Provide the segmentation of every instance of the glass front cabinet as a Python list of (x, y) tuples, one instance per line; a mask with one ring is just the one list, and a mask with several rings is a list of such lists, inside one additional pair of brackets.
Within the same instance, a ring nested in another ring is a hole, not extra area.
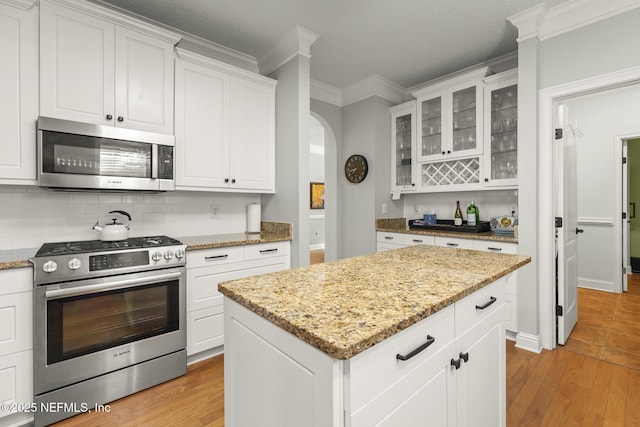
[(489, 77), (485, 79), (484, 103), (485, 107), (484, 148), (484, 187), (496, 187), (517, 186), (517, 102), (518, 98), (517, 77), (517, 69)]
[(417, 162), (423, 162), (439, 161), (482, 154), (483, 98), (483, 80), (487, 71), (487, 67), (476, 71), (420, 89), (412, 93), (417, 98), (417, 115), (420, 120), (417, 129)]
[(390, 109), (391, 115), (392, 138), (391, 151), (391, 173), (392, 191), (407, 192), (412, 192), (416, 191), (416, 184), (415, 173), (416, 167), (415, 162), (416, 120), (416, 101), (411, 101), (406, 103), (395, 106)]

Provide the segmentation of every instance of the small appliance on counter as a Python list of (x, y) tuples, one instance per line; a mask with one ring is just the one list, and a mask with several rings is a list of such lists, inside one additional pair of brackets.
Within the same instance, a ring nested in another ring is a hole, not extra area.
[(491, 224), (487, 221), (480, 221), (474, 226), (468, 225), (467, 221), (463, 221), (461, 226), (454, 225), (454, 220), (441, 219), (437, 219), (436, 224), (430, 224), (421, 219), (416, 219), (412, 220), (409, 220), (409, 228), (417, 230), (425, 230), (449, 232), (474, 233), (479, 233), (491, 231)]

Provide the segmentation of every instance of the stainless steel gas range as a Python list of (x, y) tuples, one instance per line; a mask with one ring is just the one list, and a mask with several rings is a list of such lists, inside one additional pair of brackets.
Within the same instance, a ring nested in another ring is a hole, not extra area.
[(34, 390), (36, 407), (35, 426), (49, 424), (179, 376), (186, 374), (185, 285), (185, 244), (164, 235), (115, 241), (86, 241), (51, 243), (43, 245), (31, 261), (34, 266)]

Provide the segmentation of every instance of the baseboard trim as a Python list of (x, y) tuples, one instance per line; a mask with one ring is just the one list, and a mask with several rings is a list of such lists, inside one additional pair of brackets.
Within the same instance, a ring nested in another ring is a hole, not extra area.
[(224, 353), (224, 345), (221, 345), (214, 348), (210, 349), (188, 356), (187, 357), (187, 365), (191, 365)]
[(516, 334), (516, 342), (515, 347), (532, 352), (537, 354), (541, 354), (542, 348), (539, 336), (520, 332)]
[(517, 332), (512, 331), (508, 330), (506, 330), (506, 339), (507, 339), (511, 341), (516, 341), (517, 339)]
[(320, 244), (310, 245), (310, 250), (324, 250), (325, 248), (325, 244), (323, 243)]

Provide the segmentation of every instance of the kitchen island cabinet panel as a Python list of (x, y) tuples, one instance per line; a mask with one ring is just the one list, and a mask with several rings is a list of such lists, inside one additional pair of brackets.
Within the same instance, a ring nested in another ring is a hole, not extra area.
[(2, 3), (0, 7), (0, 56), (3, 62), (0, 68), (0, 91), (2, 98), (0, 105), (0, 130), (2, 134), (0, 141), (0, 184), (35, 184), (36, 176), (36, 140), (35, 125), (38, 114), (38, 75), (37, 71), (38, 57), (37, 29), (38, 15), (37, 8), (26, 10)]

